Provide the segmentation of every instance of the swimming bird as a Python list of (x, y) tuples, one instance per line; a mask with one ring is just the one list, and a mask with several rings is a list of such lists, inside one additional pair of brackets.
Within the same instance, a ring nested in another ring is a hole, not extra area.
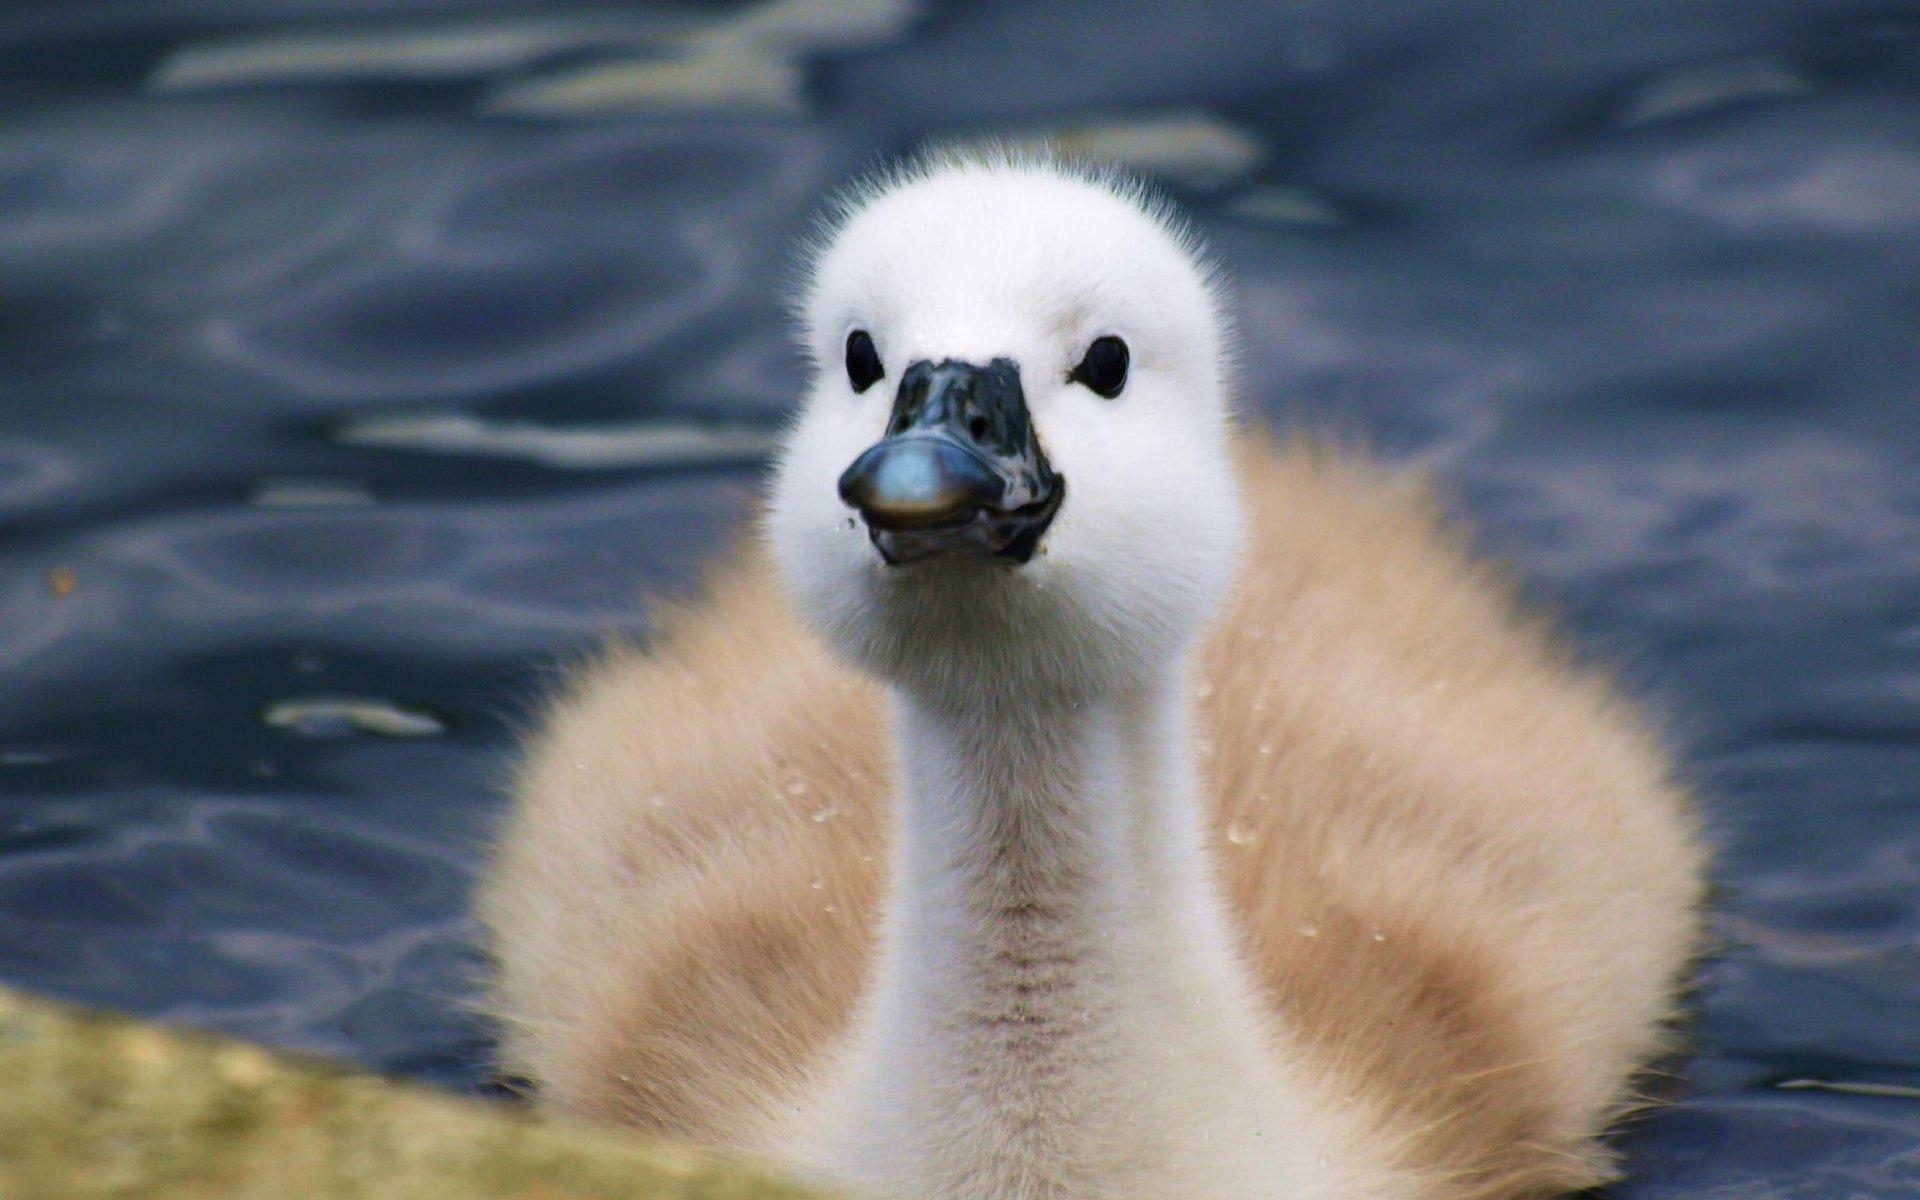
[(1257, 433), (1234, 419), (1225, 292), (1194, 239), (1165, 205), (1124, 179), (1035, 157), (989, 153), (931, 158), (859, 190), (813, 249), (799, 317), (812, 377), (779, 451), (757, 538), (715, 570), (699, 599), (660, 610), (649, 645), (608, 650), (562, 687), (527, 743), (478, 909), (489, 935), (505, 1062), (557, 1110), (773, 1158), (872, 1194), (945, 1200), (1522, 1197), (1586, 1188), (1614, 1169), (1602, 1134), (1634, 1101), (1635, 1074), (1661, 1052), (1699, 929), (1704, 852), (1671, 761), (1647, 719), (1518, 605), (1501, 573), (1472, 556), (1422, 483), (1357, 456)]

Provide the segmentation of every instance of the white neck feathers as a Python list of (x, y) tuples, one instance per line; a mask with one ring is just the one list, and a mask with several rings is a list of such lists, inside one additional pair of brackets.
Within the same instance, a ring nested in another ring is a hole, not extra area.
[(1170, 681), (1147, 694), (1026, 709), (1016, 706), (945, 710), (903, 698), (896, 707), (903, 778), (900, 883), (891, 940), (895, 982), (913, 989), (913, 1021), (941, 1021), (961, 1034), (992, 1041), (996, 1027), (979, 1019), (1003, 1019), (1073, 1042), (1076, 1029), (1104, 1024), (1131, 989), (1170, 974), (1184, 990), (1196, 955), (1230, 961), (1208, 876), (1181, 690)]
[[(895, 709), (903, 784), (896, 892), (887, 920), (880, 985), (864, 1024), (824, 1157), (854, 1178), (919, 1181), (917, 1195), (988, 1197), (1249, 1195), (1246, 1179), (1264, 1177), (1294, 1197), (1318, 1193), (1296, 1167), (1286, 1102), (1270, 1068), (1271, 1044), (1233, 949), (1212, 881), (1189, 739), (1184, 669), (1177, 663), (1140, 695), (1032, 708), (1001, 702), (955, 706), (899, 697)], [(1248, 1147), (1262, 1162), (1249, 1173)]]

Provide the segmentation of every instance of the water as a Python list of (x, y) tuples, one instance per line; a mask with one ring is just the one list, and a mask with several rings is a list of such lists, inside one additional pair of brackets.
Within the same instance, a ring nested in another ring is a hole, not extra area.
[(458, 1009), (476, 970), (463, 911), (513, 724), (554, 663), (604, 630), (641, 628), (636, 593), (682, 583), (740, 524), (770, 432), (797, 389), (777, 286), (822, 191), (928, 136), (1049, 131), (1156, 172), (1194, 213), (1237, 279), (1251, 406), (1349, 433), (1438, 474), (1482, 536), (1596, 653), (1616, 662), (1676, 730), (1720, 848), (1720, 914), (1681, 1099), (1622, 1138), (1634, 1175), (1617, 1197), (1903, 1196), (1919, 1185), (1920, 848), (1920, 5), (1811, 0), (1387, 3), (1383, 0), (1223, 6), (1208, 20), (1168, 1), (913, 9), (892, 0), (669, 10), (316, 0), (81, 5), (45, 0), (0, 10), (0, 980), (474, 1088), (484, 1079), (484, 1033)]

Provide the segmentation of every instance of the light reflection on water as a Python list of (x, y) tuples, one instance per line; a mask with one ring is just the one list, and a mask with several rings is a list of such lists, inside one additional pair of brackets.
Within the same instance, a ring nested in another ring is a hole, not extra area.
[(634, 595), (680, 584), (739, 528), (767, 440), (799, 384), (780, 309), (793, 246), (831, 187), (926, 138), (1052, 133), (1157, 174), (1192, 211), (1235, 277), (1250, 407), (1350, 434), (1435, 471), (1485, 538), (1670, 720), (1721, 845), (1725, 952), (1705, 969), (1690, 1095), (1627, 1134), (1632, 1197), (1907, 1195), (1915, 1187), (1920, 1041), (1920, 362), (1912, 355), (1920, 306), (1920, 8), (1814, 0), (1582, 5), (1579, 22), (1536, 3), (1223, 5), (1208, 21), (1171, 2), (913, 8), (898, 0), (788, 0), (667, 10), (411, 3), (14, 5), (0, 21), (0, 729), (0, 979), (476, 1086), (485, 1048), (459, 1007), (475, 972), (462, 910), (512, 721), (558, 660), (606, 629), (639, 627)]

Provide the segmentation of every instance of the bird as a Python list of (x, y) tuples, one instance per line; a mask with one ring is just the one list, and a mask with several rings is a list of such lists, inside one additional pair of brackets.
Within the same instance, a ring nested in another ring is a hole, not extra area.
[(1424, 477), (1322, 439), (1264, 431), (1237, 411), (1233, 321), (1223, 272), (1169, 200), (1115, 169), (992, 146), (931, 154), (879, 173), (844, 196), (807, 247), (796, 320), (807, 369), (755, 523), (689, 597), (655, 604), (646, 641), (604, 647), (557, 686), (528, 732), (477, 897), (503, 1065), (553, 1111), (773, 1160), (801, 1178), (874, 1195), (949, 1200), (1538, 1197), (1591, 1187), (1619, 1171), (1607, 1137), (1669, 1055), (1701, 934), (1708, 855), (1696, 811), (1657, 723), (1521, 598), (1507, 570), (1477, 554)]

